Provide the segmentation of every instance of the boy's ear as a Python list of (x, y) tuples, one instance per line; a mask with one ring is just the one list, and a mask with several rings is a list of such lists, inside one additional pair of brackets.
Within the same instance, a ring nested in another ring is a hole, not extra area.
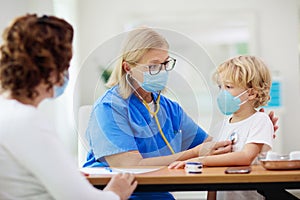
[(258, 93), (257, 90), (256, 90), (252, 88), (250, 88), (248, 94), (248, 100), (252, 100), (256, 98)]
[(130, 67), (126, 61), (123, 61), (122, 63), (122, 67), (125, 72), (128, 73), (130, 72)]

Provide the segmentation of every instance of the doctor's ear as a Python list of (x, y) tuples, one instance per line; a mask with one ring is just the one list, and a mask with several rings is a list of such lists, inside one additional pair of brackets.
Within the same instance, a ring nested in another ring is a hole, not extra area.
[(251, 88), (250, 88), (248, 92), (248, 99), (251, 100), (255, 99), (256, 98), (258, 93), (255, 89)]
[(130, 68), (129, 64), (125, 61), (122, 62), (122, 66), (123, 70), (127, 73), (130, 73), (131, 68)]

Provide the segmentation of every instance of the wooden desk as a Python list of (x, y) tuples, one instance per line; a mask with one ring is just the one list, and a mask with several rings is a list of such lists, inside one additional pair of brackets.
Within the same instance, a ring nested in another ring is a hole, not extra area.
[[(259, 166), (252, 166), (252, 172), (249, 174), (225, 174), (224, 171), (227, 167), (211, 167), (203, 168), (202, 174), (187, 174), (183, 169), (175, 170), (164, 167), (157, 171), (136, 175), (139, 184), (136, 191), (201, 191), (232, 190), (256, 190), (268, 199), (298, 199), (284, 190), (286, 189), (300, 189), (300, 170), (285, 170), (275, 171), (265, 170), (262, 166), (258, 165)], [(96, 187), (101, 188), (107, 184), (110, 179), (111, 175), (93, 175), (86, 178)]]

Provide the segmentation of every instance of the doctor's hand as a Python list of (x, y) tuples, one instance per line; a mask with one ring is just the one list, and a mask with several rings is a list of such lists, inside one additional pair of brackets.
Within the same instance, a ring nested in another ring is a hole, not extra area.
[(232, 142), (229, 140), (224, 141), (214, 142), (214, 144), (211, 149), (209, 153), (209, 155), (216, 155), (221, 154), (228, 153), (232, 151)]
[(194, 152), (194, 157), (205, 156), (216, 155), (231, 152), (232, 148), (232, 144), (231, 141), (227, 140), (226, 141), (222, 141), (218, 142), (212, 141), (204, 142), (201, 144), (197, 146), (192, 149)]
[[(270, 118), (270, 119), (272, 122), (274, 130), (274, 133), (273, 138), (277, 137), (276, 136), (275, 132), (278, 130), (279, 126), (277, 124), (279, 118), (277, 117), (275, 117), (274, 111), (270, 111), (270, 113), (268, 114)], [(263, 112), (264, 112), (264, 109), (262, 108), (258, 111)]]
[(227, 153), (232, 151), (232, 145), (231, 141), (227, 140), (225, 141), (218, 141), (220, 142), (211, 141), (205, 142), (201, 144), (196, 147), (195, 146), (195, 150), (198, 152), (198, 156), (202, 156), (215, 155)]
[(133, 192), (137, 186), (137, 182), (133, 174), (125, 173), (123, 174), (118, 174), (112, 177), (110, 181), (107, 185), (103, 190), (106, 191), (111, 191), (118, 195), (119, 196), (121, 200), (127, 200)]

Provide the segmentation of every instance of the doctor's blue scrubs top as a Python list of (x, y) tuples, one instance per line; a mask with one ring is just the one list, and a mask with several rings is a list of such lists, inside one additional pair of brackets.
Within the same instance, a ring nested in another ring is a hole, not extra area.
[[(83, 167), (90, 167), (109, 166), (105, 160), (105, 156), (131, 151), (139, 151), (143, 158), (172, 155), (172, 153), (161, 136), (157, 125), (153, 116), (149, 112), (143, 103), (133, 94), (126, 99), (123, 99), (118, 92), (118, 85), (107, 91), (104, 95), (97, 100), (93, 107), (86, 133), (87, 139), (91, 148), (88, 154), (87, 161)], [(160, 109), (157, 114), (158, 119), (166, 138), (176, 153), (192, 148), (202, 143), (208, 136), (205, 131), (200, 128), (183, 110), (178, 103), (174, 102), (167, 98), (161, 95), (160, 100)], [(153, 93), (154, 100), (158, 98), (158, 94)]]

